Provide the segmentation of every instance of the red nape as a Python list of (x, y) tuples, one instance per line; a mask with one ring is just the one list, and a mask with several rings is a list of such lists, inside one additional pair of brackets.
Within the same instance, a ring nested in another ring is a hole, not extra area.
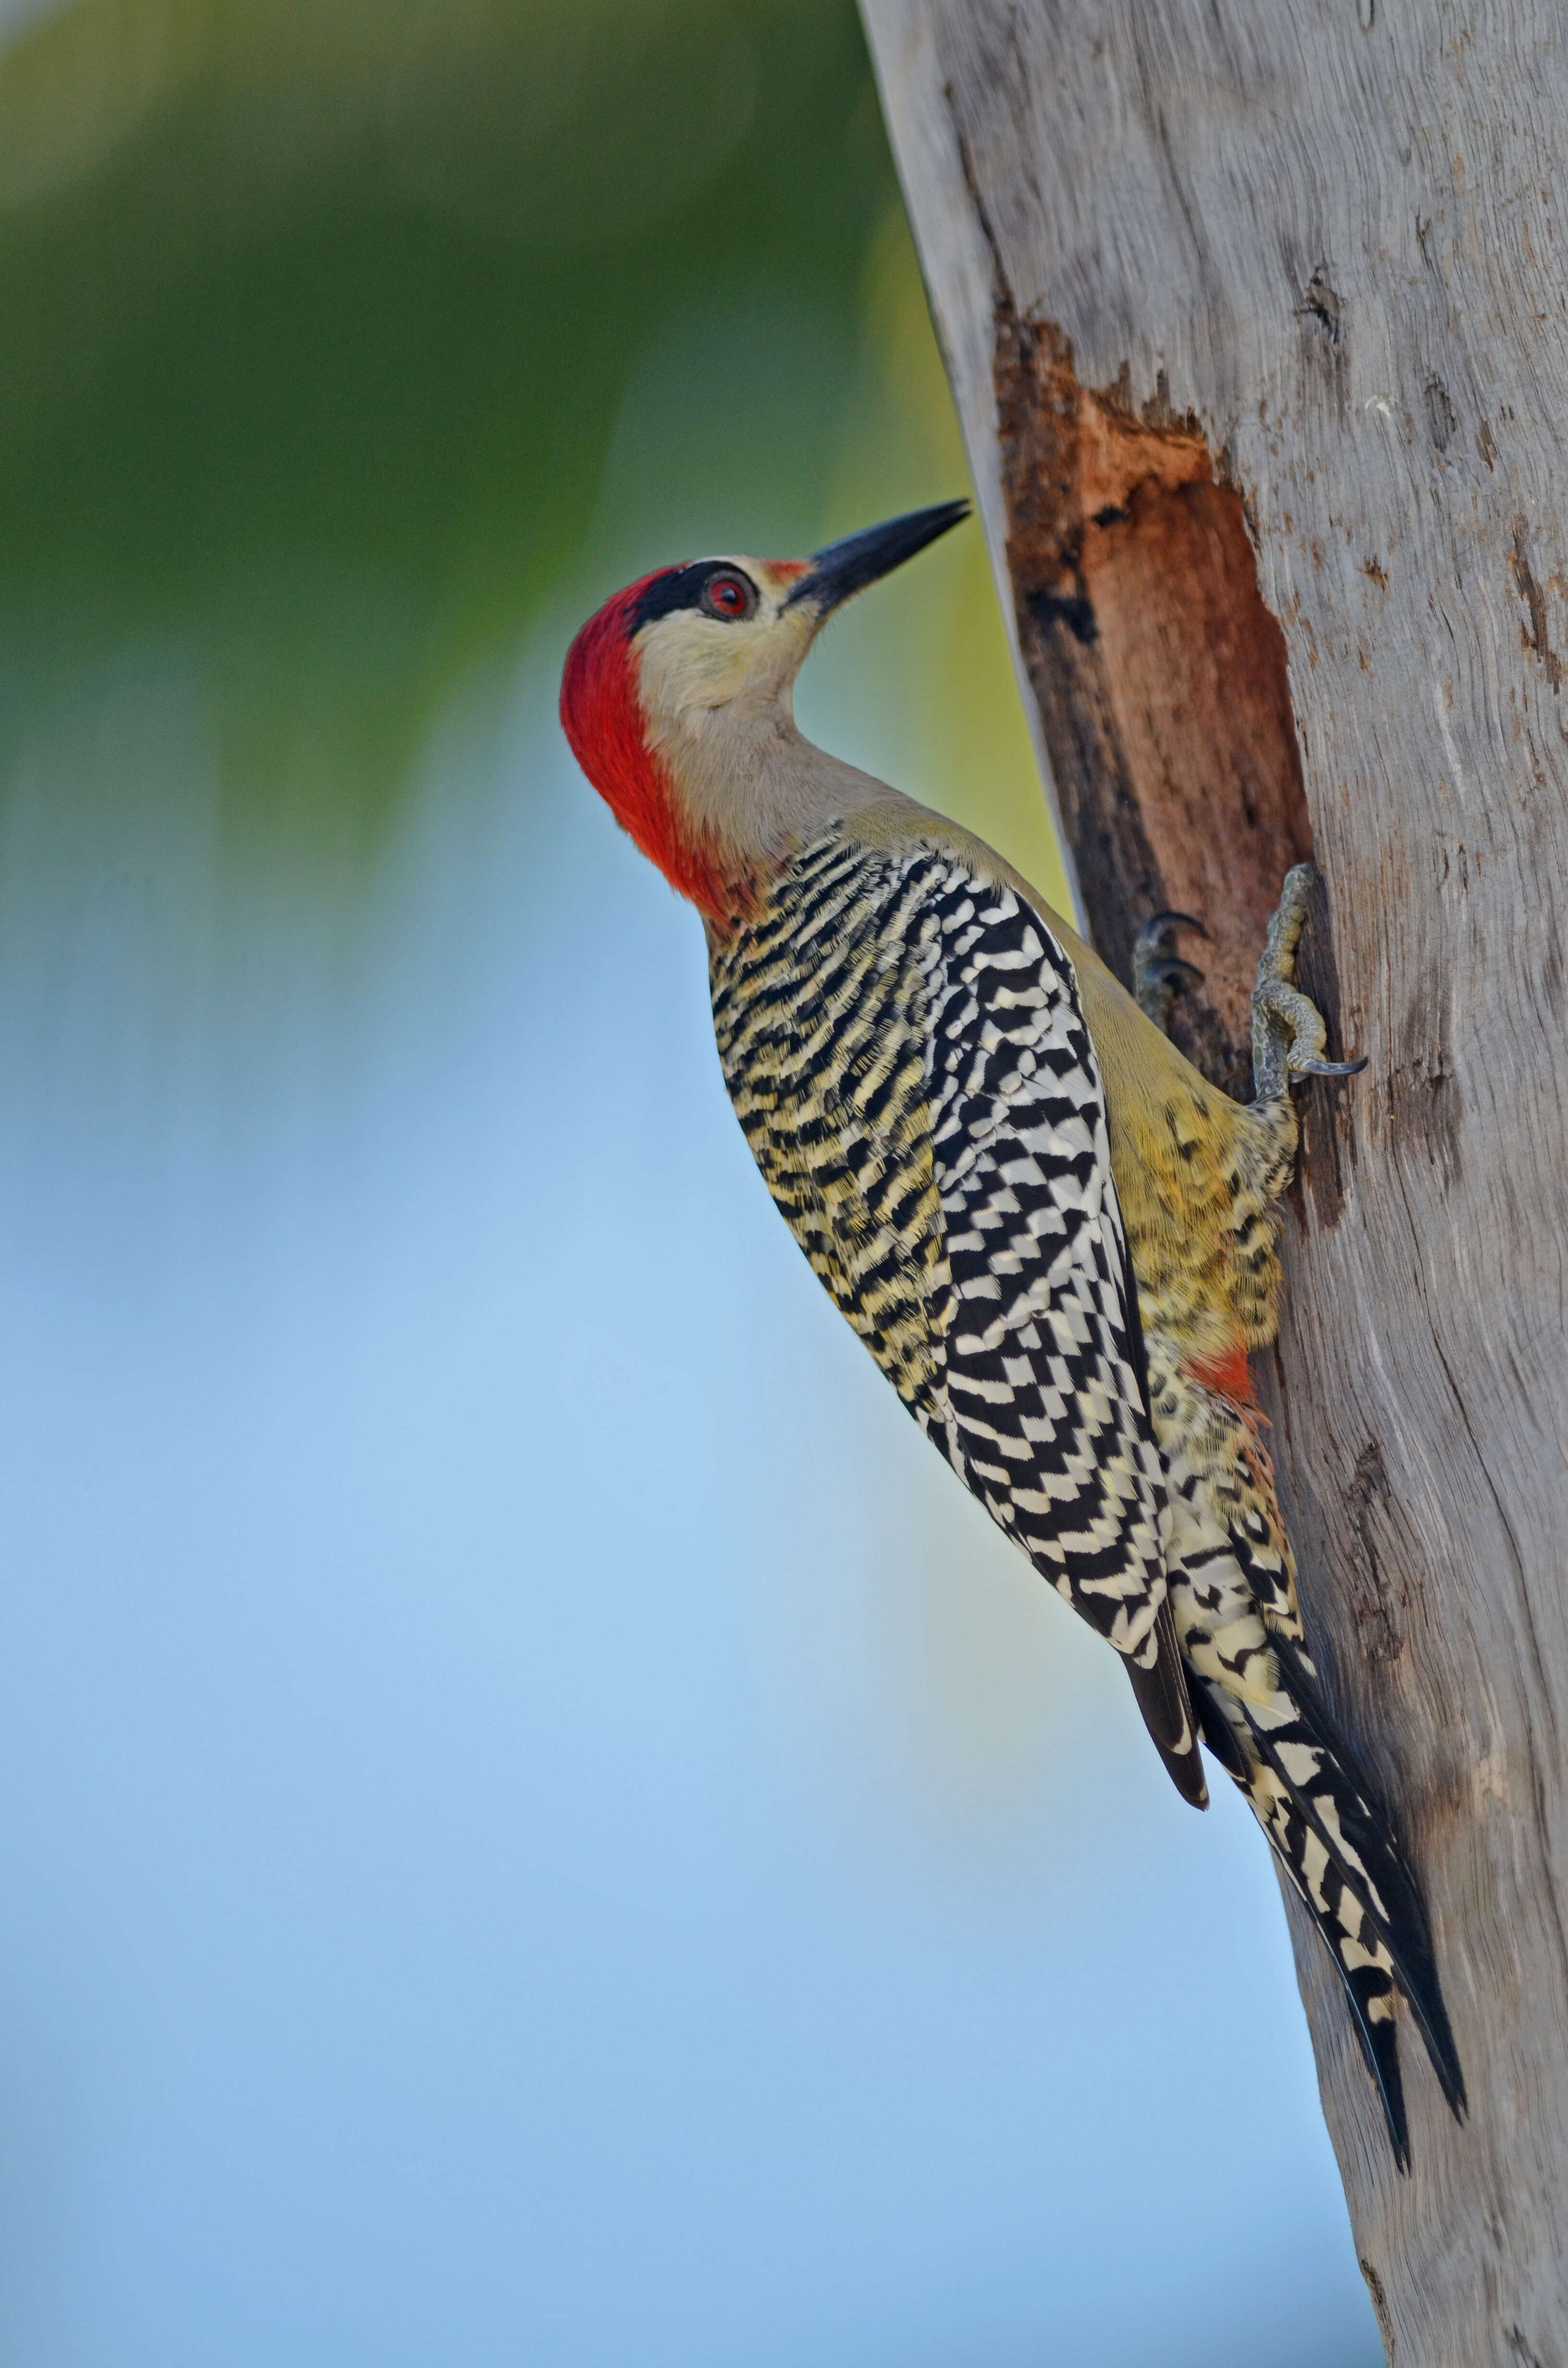
[(676, 889), (721, 928), (751, 907), (751, 891), (720, 862), (718, 850), (705, 836), (683, 831), (669, 768), (646, 742), (631, 627), (639, 598), (656, 576), (650, 575), (616, 595), (580, 631), (566, 655), (559, 712), (563, 730), (582, 769), (628, 833)]

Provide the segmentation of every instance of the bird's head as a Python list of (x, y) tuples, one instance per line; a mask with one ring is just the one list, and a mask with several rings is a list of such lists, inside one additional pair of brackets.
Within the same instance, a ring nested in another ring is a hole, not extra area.
[(722, 556), (659, 570), (617, 593), (578, 632), (566, 659), (561, 694), (562, 723), (580, 766), (633, 839), (680, 892), (720, 928), (749, 907), (762, 866), (801, 824), (812, 777), (791, 714), (794, 677), (823, 622), (845, 600), (911, 557), (968, 514), (961, 499), (903, 516), (839, 541), (801, 562)]

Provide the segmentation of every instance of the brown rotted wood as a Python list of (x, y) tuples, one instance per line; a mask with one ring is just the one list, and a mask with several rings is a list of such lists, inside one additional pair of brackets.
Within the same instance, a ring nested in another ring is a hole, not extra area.
[(1483, 13), (1438, 0), (1252, 0), (1245, 9), (1118, 0), (863, 0), (893, 138), (1061, 821), (1092, 935), (1124, 973), (1138, 923), (1162, 905), (1200, 914), (1212, 936), (1176, 1030), (1210, 1073), (1239, 1085), (1246, 985), (1282, 871), (1314, 850), (1328, 892), (1308, 939), (1308, 976), (1371, 1065), (1354, 1087), (1316, 1089), (1305, 1104), (1305, 1167), (1287, 1229), (1288, 1312), (1272, 1373), (1278, 1457), (1313, 1637), (1347, 1725), (1385, 1783), (1426, 1883), (1473, 2109), (1466, 2129), (1450, 2123), (1412, 2036), (1404, 2045), (1415, 2164), (1400, 2179), (1317, 1943), (1298, 1932), (1298, 1963), (1363, 2268), (1399, 2368), (1551, 2368), (1568, 2360), (1568, 1684), (1565, 986), (1559, 910), (1568, 891), (1568, 313), (1559, 223), (1568, 191), (1568, 40), (1560, 10), (1501, 0)]

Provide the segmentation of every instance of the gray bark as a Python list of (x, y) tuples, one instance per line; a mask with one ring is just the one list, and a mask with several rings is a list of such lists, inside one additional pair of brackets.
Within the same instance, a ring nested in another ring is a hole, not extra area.
[(1558, 2368), (1568, 2360), (1568, 1985), (1563, 1736), (1568, 1727), (1564, 1001), (1561, 901), (1568, 885), (1568, 481), (1562, 425), (1568, 407), (1568, 23), (1549, 0), (863, 0), (890, 125), (1053, 793), (1092, 934), (1124, 973), (1131, 930), (1161, 903), (1201, 913), (1214, 938), (1184, 1022), (1195, 1058), (1238, 1082), (1241, 999), (1279, 873), (1311, 845), (1326, 881), (1311, 973), (1369, 1072), (1307, 1096), (1303, 1180), (1286, 1224), (1286, 1320), (1271, 1373), (1277, 1457), (1313, 1642), (1346, 1723), (1381, 1782), (1424, 1881), (1472, 2106), (1467, 2127), (1451, 2123), (1408, 2021), (1403, 2036), (1415, 2169), (1397, 2176), (1340, 1998), (1314, 1939), (1293, 1924), (1299, 1973), (1361, 2261), (1396, 2368)]

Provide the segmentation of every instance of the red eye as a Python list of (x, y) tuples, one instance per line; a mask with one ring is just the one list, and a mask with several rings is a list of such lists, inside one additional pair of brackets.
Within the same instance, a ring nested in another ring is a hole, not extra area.
[(700, 604), (711, 615), (726, 620), (745, 619), (755, 611), (757, 597), (755, 587), (748, 578), (737, 572), (721, 571), (709, 577), (703, 588)]

